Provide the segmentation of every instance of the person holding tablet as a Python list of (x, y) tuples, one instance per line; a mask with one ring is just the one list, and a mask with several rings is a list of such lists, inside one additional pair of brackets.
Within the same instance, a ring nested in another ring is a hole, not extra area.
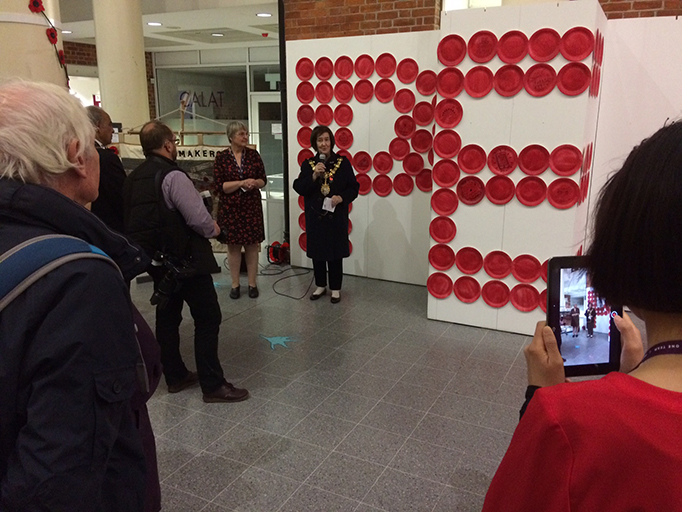
[(587, 253), (589, 271), (595, 291), (611, 304), (625, 304), (645, 322), (648, 341), (646, 355), (637, 329), (626, 316), (613, 318), (622, 335), (621, 372), (613, 372), (598, 380), (565, 384), (564, 367), (553, 331), (542, 322), (538, 323), (532, 343), (525, 349), (528, 371), (529, 395), (536, 389), (486, 495), (483, 512), (624, 511), (657, 511), (682, 509), (682, 488), (678, 483), (682, 468), (682, 441), (678, 433), (682, 408), (682, 265), (678, 264), (682, 248), (682, 209), (678, 208), (682, 190), (682, 121), (664, 127), (633, 149), (621, 169), (610, 178), (601, 193), (596, 212), (592, 244)]

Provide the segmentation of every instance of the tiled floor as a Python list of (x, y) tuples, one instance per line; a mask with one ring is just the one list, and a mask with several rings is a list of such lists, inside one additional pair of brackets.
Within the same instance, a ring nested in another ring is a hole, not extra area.
[[(260, 299), (230, 300), (227, 272), (215, 278), (223, 315), (220, 354), (227, 379), (250, 390), (251, 399), (238, 404), (204, 404), (198, 387), (170, 396), (163, 382), (148, 405), (157, 438), (164, 511), (364, 512), (375, 511), (479, 511), (487, 488), (515, 429), (525, 388), (525, 366), (521, 349), (528, 337), (426, 320), (426, 288), (345, 276), (341, 303), (331, 306), (328, 296), (318, 301), (296, 300), (275, 294), (272, 283), (293, 272), (259, 278)], [(301, 297), (313, 277), (310, 273), (277, 282), (276, 291)], [(133, 298), (153, 326), (153, 311), (148, 302), (152, 284), (133, 284)], [(182, 327), (184, 360), (193, 369), (191, 320), (188, 315)], [(286, 337), (295, 340), (272, 348), (266, 337)]]

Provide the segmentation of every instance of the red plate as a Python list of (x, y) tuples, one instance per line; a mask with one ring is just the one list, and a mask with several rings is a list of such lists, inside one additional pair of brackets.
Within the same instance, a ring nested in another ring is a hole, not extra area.
[(436, 105), (434, 115), (437, 124), (443, 128), (454, 128), (459, 124), (462, 118), (463, 112), (461, 104), (456, 99), (443, 99)]
[(494, 87), (497, 93), (505, 97), (511, 97), (519, 93), (523, 89), (524, 81), (524, 74), (522, 70), (519, 66), (513, 64), (509, 64), (499, 68), (494, 77)]
[(575, 27), (568, 30), (561, 39), (560, 46), (560, 50), (563, 57), (570, 61), (581, 61), (588, 57), (593, 52), (595, 40), (592, 31), (585, 27)]
[(463, 38), (456, 34), (450, 34), (443, 38), (439, 43), (437, 49), (437, 55), (440, 62), (446, 66), (456, 66), (463, 60), (467, 52), (467, 46)]
[(306, 230), (305, 217), (305, 213), (301, 213), (298, 218), (298, 223), (300, 228), (304, 231)]
[(387, 78), (393, 75), (396, 69), (397, 62), (395, 58), (392, 54), (388, 53), (383, 53), (377, 58), (375, 67), (378, 75), (383, 78)]
[(526, 55), (528, 51), (528, 38), (522, 31), (514, 30), (506, 33), (499, 39), (497, 53), (500, 59), (507, 64), (515, 64), (521, 61)]
[(325, 81), (320, 81), (315, 88), (315, 96), (317, 100), (321, 103), (329, 103), (333, 99), (334, 95), (334, 88), (329, 82)]
[(393, 166), (393, 159), (386, 151), (381, 151), (376, 153), (373, 159), (373, 166), (376, 171), (381, 174), (386, 174), (392, 170)]
[(370, 77), (374, 72), (375, 68), (374, 61), (372, 57), (366, 54), (365, 54), (358, 57), (355, 62), (355, 72), (360, 79), (366, 79)]
[(548, 262), (548, 259), (544, 261), (541, 267), (541, 276), (544, 282), (547, 282)]
[(321, 80), (328, 80), (332, 77), (334, 70), (334, 66), (331, 60), (327, 57), (321, 57), (316, 61), (315, 66), (315, 75)]
[(549, 62), (559, 54), (561, 37), (556, 30), (549, 28), (538, 29), (530, 38), (528, 46), (528, 52), (532, 59), (538, 62)]
[(299, 196), (298, 199), (298, 204), (301, 210), (304, 210), (305, 208), (305, 199), (303, 196)]
[(412, 137), (416, 130), (416, 125), (415, 121), (410, 115), (404, 115), (399, 117), (396, 121), (394, 125), (394, 130), (397, 136), (406, 139)]
[(410, 153), (403, 161), (403, 168), (405, 172), (412, 176), (417, 176), (424, 168), (424, 162), (422, 156), (417, 153)]
[(439, 216), (432, 220), (429, 227), (429, 232), (432, 239), (439, 243), (447, 243), (454, 239), (457, 230), (454, 222), (448, 217)]
[(510, 300), (513, 306), (518, 310), (524, 312), (530, 312), (537, 308), (540, 299), (540, 295), (536, 288), (528, 284), (519, 284), (512, 289), (510, 295)]
[(426, 70), (419, 73), (419, 74), (416, 80), (416, 88), (419, 93), (426, 96), (436, 93), (437, 81), (437, 76), (435, 72), (431, 70)]
[(491, 203), (498, 205), (503, 205), (508, 203), (514, 197), (515, 191), (515, 185), (513, 181), (506, 176), (493, 176), (486, 184), (485, 194)]
[(550, 155), (549, 165), (553, 172), (560, 176), (571, 176), (580, 170), (583, 156), (579, 148), (569, 144), (565, 144), (554, 149)]
[(439, 160), (433, 168), (433, 179), (439, 187), (452, 188), (460, 178), (460, 171), (458, 165), (452, 160)]
[(483, 265), (487, 274), (496, 279), (500, 279), (508, 276), (512, 269), (512, 261), (509, 255), (502, 251), (492, 251), (485, 256)]
[(516, 188), (516, 196), (519, 201), (527, 207), (537, 206), (545, 200), (547, 192), (547, 187), (545, 183), (541, 178), (533, 176), (529, 176), (519, 181)]
[(377, 82), (375, 89), (375, 95), (378, 100), (383, 103), (387, 103), (393, 100), (396, 90), (395, 85), (392, 80), (388, 79), (382, 79)]
[(302, 82), (297, 86), (296, 93), (297, 97), (301, 103), (308, 104), (314, 99), (315, 95), (315, 90), (313, 86), (310, 82)]
[(342, 156), (343, 156), (348, 160), (352, 167), (353, 165), (353, 158), (352, 154), (348, 151), (344, 149), (341, 149), (337, 151), (337, 155)]
[(332, 108), (328, 105), (321, 105), (316, 108), (315, 114), (315, 118), (318, 124), (326, 126), (330, 125), (333, 121), (334, 115), (333, 117), (333, 112)]
[(487, 161), (489, 169), (495, 174), (504, 176), (510, 174), (517, 166), (517, 155), (513, 148), (505, 145), (501, 145), (496, 147), (490, 151)]
[(468, 205), (474, 205), (480, 202), (485, 196), (485, 186), (481, 179), (475, 176), (465, 176), (457, 183), (457, 196), (462, 203)]
[(352, 100), (353, 96), (353, 85), (349, 82), (345, 80), (340, 80), (334, 88), (334, 95), (337, 100), (341, 103), (348, 103)]
[(497, 51), (498, 39), (491, 31), (481, 30), (472, 35), (468, 44), (468, 54), (472, 61), (479, 63), (485, 63), (491, 60), (496, 55)]
[(343, 127), (338, 129), (334, 135), (335, 143), (338, 148), (345, 150), (349, 149), (353, 143), (353, 133), (347, 128)]
[(307, 160), (314, 157), (314, 153), (309, 149), (304, 149), (299, 152), (297, 157), (298, 165), (301, 166), (305, 160)]
[(334, 70), (337, 77), (342, 80), (346, 80), (352, 76), (354, 68), (352, 59), (347, 56), (342, 56), (337, 58), (334, 66)]
[(576, 182), (569, 178), (560, 178), (553, 181), (550, 184), (547, 190), (547, 197), (550, 204), (558, 209), (568, 209), (576, 204), (580, 197), (580, 188)]
[(542, 174), (549, 166), (550, 155), (547, 149), (539, 145), (536, 144), (525, 147), (521, 152), (518, 159), (519, 166), (524, 173), (531, 176), (536, 176)]
[(362, 151), (356, 153), (354, 157), (353, 162), (355, 170), (361, 173), (365, 173), (369, 172), (372, 168), (372, 159), (368, 152)]
[(427, 289), (432, 296), (438, 299), (443, 299), (448, 297), (453, 292), (453, 284), (449, 276), (445, 273), (437, 272), (429, 276), (427, 280)]
[(348, 233), (350, 234), (352, 231), (352, 222), (349, 218), (348, 220)]
[(433, 141), (433, 137), (430, 131), (422, 129), (416, 131), (411, 140), (412, 147), (416, 152), (421, 153), (425, 153), (431, 149)]
[(312, 133), (312, 129), (308, 127), (303, 127), (298, 130), (297, 135), (297, 140), (299, 144), (302, 148), (306, 149), (311, 147), (310, 138)]
[(426, 126), (430, 124), (433, 120), (434, 114), (434, 109), (433, 105), (429, 102), (424, 101), (416, 104), (414, 108), (412, 114), (414, 120), (418, 125), (422, 126)]
[(481, 296), (481, 287), (477, 280), (468, 276), (462, 276), (456, 280), (453, 287), (455, 296), (462, 302), (467, 303), (473, 303)]
[(509, 302), (509, 298), (510, 292), (508, 286), (504, 283), (500, 281), (489, 281), (483, 285), (481, 294), (485, 302), (490, 306), (496, 308), (501, 308)]
[(454, 130), (443, 130), (435, 136), (433, 144), (435, 153), (442, 158), (450, 159), (455, 157), (461, 148), (461, 138)]
[(419, 67), (416, 61), (410, 58), (406, 58), (399, 63), (397, 67), (396, 75), (400, 81), (405, 84), (412, 83), (416, 78), (419, 72)]
[(354, 95), (357, 100), (361, 103), (367, 103), (371, 100), (373, 96), (374, 90), (373, 84), (368, 80), (363, 79), (358, 81), (355, 85)]
[(537, 64), (528, 69), (528, 70), (524, 76), (524, 87), (529, 94), (535, 97), (540, 97), (545, 96), (551, 92), (556, 85), (557, 79), (556, 72), (552, 66), (545, 64)]
[(462, 273), (469, 274), (475, 274), (480, 271), (483, 266), (483, 258), (480, 252), (476, 249), (472, 247), (464, 247), (457, 252), (456, 257), (456, 266)]
[(350, 125), (353, 119), (353, 113), (352, 109), (349, 105), (345, 104), (339, 104), (334, 110), (334, 119), (339, 126), (346, 126)]
[(367, 195), (372, 189), (372, 181), (370, 177), (366, 174), (356, 174), (356, 179), (359, 184), (359, 195)]
[(431, 200), (431, 208), (439, 215), (447, 216), (453, 214), (457, 209), (459, 201), (454, 191), (450, 189), (442, 188), (433, 193)]
[(538, 259), (531, 255), (523, 254), (515, 258), (512, 263), (512, 274), (519, 282), (526, 283), (531, 283), (539, 279), (541, 272), (541, 264)]
[(307, 236), (305, 232), (304, 232), (302, 233), (301, 233), (298, 240), (299, 241), (299, 245), (305, 252), (307, 249)]
[(425, 192), (432, 192), (432, 178), (431, 174), (432, 174), (430, 169), (424, 169), (416, 176), (415, 181), (417, 187), (420, 191)]
[(464, 76), (460, 70), (456, 68), (446, 68), (439, 73), (437, 77), (437, 93), (445, 98), (454, 98), (460, 94), (464, 87), (465, 80)]
[(485, 166), (487, 157), (484, 149), (475, 144), (470, 144), (461, 149), (457, 158), (460, 169), (464, 172), (470, 174), (475, 174), (482, 170)]
[(399, 137), (393, 139), (389, 145), (389, 152), (393, 159), (401, 161), (409, 154), (410, 150), (410, 145), (408, 141)]
[(402, 113), (406, 113), (411, 112), (415, 104), (415, 95), (411, 90), (407, 89), (400, 89), (395, 95), (393, 100), (394, 106), (398, 112)]
[[(433, 167), (434, 161), (434, 152), (433, 148), (431, 149), (430, 149), (427, 155), (428, 160), (430, 165), (432, 165)], [(432, 129), (432, 133), (435, 133), (435, 126), (433, 126)]]
[(547, 311), (547, 291), (545, 288), (539, 295), (538, 301), (538, 305), (542, 310), (545, 314)]
[(387, 196), (391, 193), (392, 189), (392, 182), (391, 178), (385, 175), (378, 175), (374, 178), (372, 187), (374, 191), (378, 196), (383, 197)]
[(299, 79), (304, 81), (309, 80), (313, 77), (315, 69), (314, 65), (311, 59), (305, 57), (298, 60), (296, 67), (296, 74)]
[(558, 89), (564, 94), (568, 96), (576, 96), (584, 92), (589, 87), (591, 76), (590, 68), (581, 62), (572, 62), (562, 67), (558, 74), (557, 81)]
[(414, 182), (412, 177), (404, 173), (400, 173), (394, 178), (393, 183), (393, 188), (397, 194), (402, 196), (406, 196), (410, 194), (414, 187)]
[(428, 258), (430, 265), (437, 270), (447, 270), (452, 267), (455, 261), (455, 253), (448, 245), (442, 244), (438, 244), (429, 249)]
[(315, 119), (315, 113), (312, 107), (308, 105), (304, 105), (298, 108), (297, 115), (297, 119), (301, 125), (307, 126), (311, 126)]
[(481, 98), (487, 95), (493, 88), (493, 73), (489, 68), (482, 66), (477, 66), (470, 69), (467, 73), (464, 80), (464, 87), (467, 93), (472, 97), (477, 98)]

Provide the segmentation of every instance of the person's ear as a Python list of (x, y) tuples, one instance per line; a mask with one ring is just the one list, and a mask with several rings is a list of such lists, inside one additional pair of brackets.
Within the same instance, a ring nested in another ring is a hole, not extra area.
[(84, 178), (86, 174), (85, 167), (84, 154), (79, 154), (80, 148), (80, 141), (76, 139), (72, 139), (69, 143), (67, 147), (67, 160), (73, 164), (73, 168), (78, 175)]

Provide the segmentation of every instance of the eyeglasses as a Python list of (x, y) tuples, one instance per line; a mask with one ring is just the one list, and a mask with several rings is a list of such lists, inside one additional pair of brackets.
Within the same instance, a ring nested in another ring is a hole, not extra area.
[(168, 142), (171, 142), (175, 144), (175, 145), (179, 145), (180, 143), (180, 139), (176, 137), (177, 138), (171, 139), (169, 139)]

